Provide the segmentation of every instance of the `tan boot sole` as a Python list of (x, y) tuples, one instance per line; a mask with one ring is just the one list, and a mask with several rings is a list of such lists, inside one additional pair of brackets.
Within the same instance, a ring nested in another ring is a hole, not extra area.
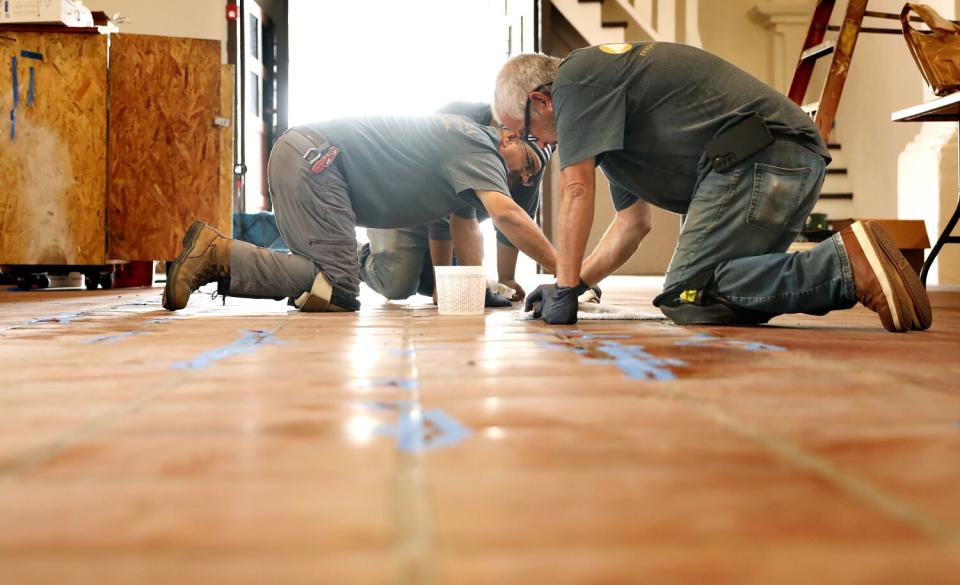
[(909, 330), (912, 326), (914, 317), (913, 312), (906, 300), (908, 292), (901, 282), (892, 263), (879, 247), (879, 241), (875, 247), (873, 235), (875, 230), (871, 229), (869, 235), (865, 225), (861, 222), (856, 222), (851, 225), (851, 229), (881, 287), (887, 307), (888, 317), (879, 311), (881, 321), (886, 329), (892, 332), (901, 332)]
[(933, 318), (928, 296), (919, 278), (892, 240), (888, 233), (879, 225), (872, 222), (866, 222), (866, 226), (872, 234), (884, 253), (888, 258), (909, 296), (912, 316), (911, 328), (917, 330), (925, 330), (931, 326)]
[(189, 257), (197, 238), (203, 229), (204, 223), (196, 219), (188, 229), (182, 241), (183, 246), (183, 250), (173, 262), (166, 276), (166, 283), (162, 297), (162, 306), (168, 310), (173, 311), (184, 308), (187, 305), (179, 306), (175, 306), (172, 300), (172, 286), (175, 281), (183, 260)]

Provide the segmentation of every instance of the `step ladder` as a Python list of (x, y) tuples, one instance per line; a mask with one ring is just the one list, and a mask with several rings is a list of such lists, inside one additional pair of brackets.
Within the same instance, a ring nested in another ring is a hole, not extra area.
[[(828, 136), (831, 131), (858, 37), (860, 33), (903, 34), (900, 28), (862, 27), (865, 17), (900, 21), (899, 14), (866, 11), (867, 0), (849, 0), (842, 25), (832, 27), (829, 23), (836, 0), (818, 0), (788, 94), (789, 98), (814, 117), (815, 123), (824, 141), (828, 143)], [(829, 71), (818, 101), (807, 104), (803, 103), (817, 60), (833, 54)], [(835, 31), (839, 33), (836, 40), (824, 40), (827, 31)], [(911, 20), (921, 20), (915, 17)]]

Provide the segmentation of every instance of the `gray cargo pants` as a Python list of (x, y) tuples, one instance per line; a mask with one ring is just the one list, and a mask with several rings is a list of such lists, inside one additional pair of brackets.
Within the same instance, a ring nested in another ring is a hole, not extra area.
[(312, 172), (309, 160), (330, 146), (322, 136), (308, 129), (295, 128), (289, 130), (278, 140), (271, 153), (268, 165), (268, 184), (279, 230), (291, 253), (282, 253), (236, 241), (231, 250), (229, 295), (240, 297), (295, 297), (310, 290), (316, 276), (322, 271), (338, 293), (354, 299), (359, 293), (359, 269), (355, 228), (356, 218), (349, 195), (349, 186), (336, 162), (318, 174)]

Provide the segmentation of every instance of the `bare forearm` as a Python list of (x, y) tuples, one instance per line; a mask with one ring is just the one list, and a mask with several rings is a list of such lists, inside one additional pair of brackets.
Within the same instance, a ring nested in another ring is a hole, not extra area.
[(505, 236), (521, 250), (549, 271), (554, 271), (556, 267), (557, 257), (553, 247), (530, 217), (518, 207), (514, 210), (494, 218), (496, 225)]
[(558, 286), (575, 287), (579, 282), (584, 253), (594, 215), (594, 185), (583, 182), (573, 182), (563, 186), (558, 217), (558, 250), (559, 260), (556, 274)]
[(448, 266), (452, 264), (452, 259), (454, 246), (452, 240), (439, 240), (429, 239), (429, 246), (432, 262), (434, 266)]
[(499, 241), (497, 243), (497, 258), (498, 280), (502, 282), (515, 279), (515, 273), (518, 254), (518, 250)]
[(599, 282), (622, 266), (635, 252), (646, 233), (630, 228), (620, 221), (614, 220), (609, 227), (598, 244), (584, 263), (581, 272), (581, 278), (587, 283), (592, 285)]
[(453, 241), (453, 246), (460, 264), (467, 266), (478, 266), (483, 264), (483, 247), (482, 234), (476, 219), (464, 219), (453, 214), (451, 221), (451, 230)]

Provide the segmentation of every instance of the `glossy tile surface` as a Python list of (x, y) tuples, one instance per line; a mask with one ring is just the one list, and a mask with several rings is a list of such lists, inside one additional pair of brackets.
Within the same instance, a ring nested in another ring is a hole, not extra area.
[[(820, 318), (791, 316), (754, 328), (677, 327), (662, 321), (597, 321), (559, 328), (515, 320), (513, 311), (488, 311), (484, 317), (443, 317), (422, 301), (390, 304), (366, 297), (360, 314), (311, 315), (288, 311), (284, 303), (193, 296), (189, 309), (173, 314), (159, 307), (159, 290), (0, 293), (0, 583), (10, 583), (712, 583), (957, 583), (960, 568), (960, 289), (934, 290), (935, 324), (928, 333), (886, 334), (873, 314), (859, 308)], [(659, 282), (643, 278), (615, 278), (605, 285), (604, 302), (647, 311)]]

